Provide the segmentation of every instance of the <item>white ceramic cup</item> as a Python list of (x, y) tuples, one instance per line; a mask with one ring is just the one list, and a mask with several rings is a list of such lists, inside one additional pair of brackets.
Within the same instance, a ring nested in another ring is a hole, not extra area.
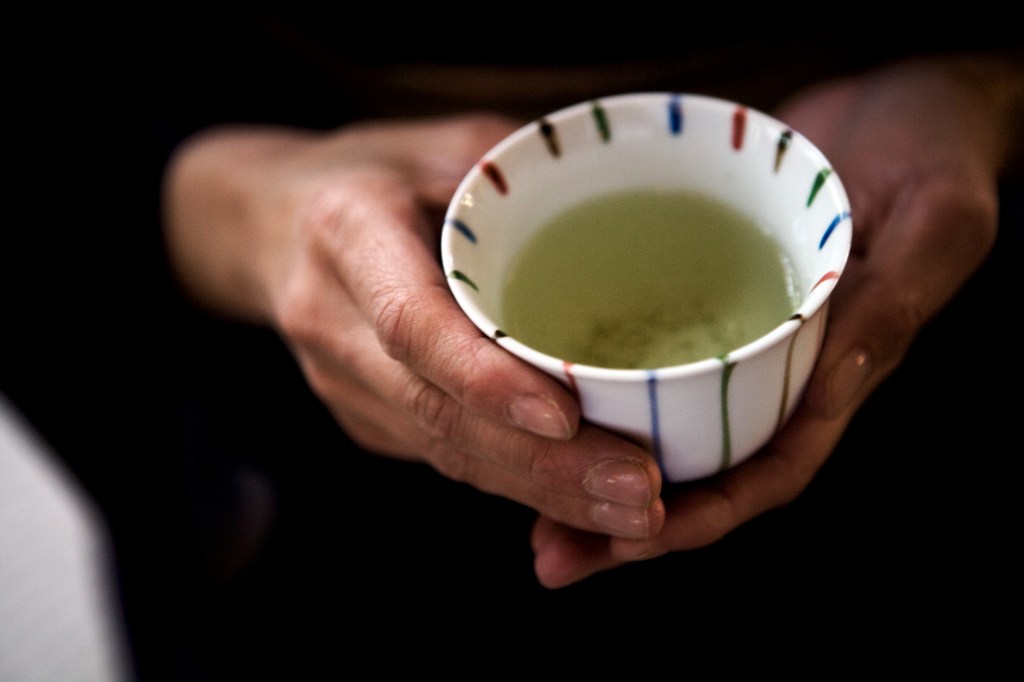
[[(642, 444), (655, 456), (668, 482), (682, 482), (707, 477), (742, 462), (764, 446), (789, 417), (801, 397), (819, 353), (824, 334), (829, 297), (843, 271), (850, 250), (852, 226), (848, 198), (840, 180), (820, 151), (798, 132), (771, 117), (742, 105), (701, 95), (653, 92), (617, 95), (572, 105), (526, 125), (492, 148), (462, 181), (449, 205), (441, 240), (442, 264), (455, 299), (472, 322), (494, 342), (534, 366), (563, 381), (578, 397), (584, 418)], [(613, 369), (577, 364), (539, 352), (503, 333), (501, 301), (505, 276), (516, 253), (547, 220), (573, 204), (613, 191), (645, 188), (685, 189), (702, 192), (746, 213), (781, 244), (793, 263), (802, 297), (796, 313), (765, 335), (722, 356), (671, 367), (644, 369)]]

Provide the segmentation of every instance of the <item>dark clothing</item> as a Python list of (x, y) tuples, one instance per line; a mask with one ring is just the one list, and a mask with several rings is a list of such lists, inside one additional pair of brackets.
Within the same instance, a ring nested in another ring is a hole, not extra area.
[[(364, 453), (350, 443), (306, 386), (287, 350), (270, 331), (210, 318), (180, 296), (163, 255), (159, 229), (159, 181), (168, 154), (187, 134), (221, 121), (269, 122), (325, 128), (367, 116), (412, 116), (487, 106), (527, 117), (615, 90), (669, 89), (721, 95), (769, 110), (794, 89), (831, 73), (849, 72), (937, 44), (844, 40), (808, 43), (632, 40), (623, 45), (589, 33), (596, 55), (567, 43), (555, 25), (524, 43), (481, 42), (450, 33), (419, 38), (369, 35), (340, 14), (326, 22), (295, 15), (286, 21), (256, 12), (238, 17), (174, 17), (149, 31), (95, 46), (103, 59), (71, 60), (75, 85), (36, 119), (58, 143), (55, 155), (36, 155), (21, 169), (30, 213), (6, 256), (5, 327), (0, 385), (80, 475), (108, 515), (118, 550), (125, 606), (140, 671), (147, 679), (240, 679), (306, 662), (333, 670), (371, 658), (368, 644), (391, 643), (399, 657), (407, 642), (433, 643), (454, 656), (436, 669), (462, 672), (462, 647), (492, 641), (509, 656), (546, 645), (556, 655), (566, 634), (583, 633), (594, 650), (570, 652), (570, 658), (597, 659), (605, 638), (653, 655), (642, 643), (654, 623), (721, 626), (720, 615), (738, 632), (777, 630), (779, 614), (832, 627), (868, 617), (873, 636), (902, 637), (923, 627), (947, 634), (987, 623), (982, 607), (1001, 602), (1014, 583), (1007, 439), (1013, 403), (1000, 398), (1015, 363), (998, 350), (1012, 335), (1004, 299), (1018, 287), (1009, 270), (1024, 219), (1021, 186), (1005, 188), (1000, 240), (990, 260), (921, 337), (904, 366), (873, 396), (810, 488), (793, 504), (755, 520), (712, 547), (631, 565), (552, 593), (536, 585), (528, 540), (533, 512), (444, 479), (425, 466), (394, 462)], [(225, 546), (239, 531), (224, 525), (245, 498), (252, 475), (270, 484), (277, 504), (272, 531), (255, 560), (229, 581), (217, 580)], [(572, 78), (561, 90), (538, 75), (524, 91), (500, 74), (533, 74), (557, 60)], [(463, 59), (480, 60), (482, 71), (456, 68)]]

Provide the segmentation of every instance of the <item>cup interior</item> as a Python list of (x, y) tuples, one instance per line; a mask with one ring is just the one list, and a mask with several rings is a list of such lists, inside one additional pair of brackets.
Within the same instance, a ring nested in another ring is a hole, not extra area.
[[(478, 328), (513, 352), (557, 374), (563, 360), (546, 356), (503, 336), (501, 302), (505, 275), (517, 253), (541, 226), (565, 208), (590, 198), (621, 190), (654, 188), (696, 190), (740, 210), (777, 240), (791, 260), (802, 298), (796, 314), (808, 318), (824, 305), (847, 261), (852, 233), (848, 198), (841, 182), (819, 150), (803, 136), (772, 117), (742, 105), (701, 95), (672, 93), (634, 93), (579, 103), (527, 124), (491, 149), (462, 181), (449, 206), (442, 234), (442, 264), (458, 303)], [(769, 343), (773, 332), (730, 354), (756, 353), (759, 343)], [(629, 373), (634, 370), (592, 370)]]

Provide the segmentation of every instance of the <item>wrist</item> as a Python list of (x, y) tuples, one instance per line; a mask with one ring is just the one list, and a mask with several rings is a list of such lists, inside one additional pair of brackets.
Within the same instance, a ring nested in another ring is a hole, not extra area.
[(170, 261), (183, 291), (201, 305), (221, 314), (255, 323), (269, 322), (269, 275), (280, 268), (268, 267), (268, 260), (277, 256), (286, 224), (279, 220), (267, 219), (265, 212), (277, 202), (272, 198), (280, 184), (277, 180), (279, 162), (304, 143), (309, 135), (298, 131), (270, 128), (216, 127), (199, 133), (184, 142), (171, 158), (166, 169), (162, 200), (164, 236)]

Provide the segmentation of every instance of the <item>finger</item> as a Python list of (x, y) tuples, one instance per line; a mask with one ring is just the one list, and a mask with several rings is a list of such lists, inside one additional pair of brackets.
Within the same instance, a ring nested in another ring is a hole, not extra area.
[[(548, 437), (565, 438), (573, 434), (579, 419), (577, 407), (563, 389), (531, 368), (524, 374), (524, 365), (497, 350), (492, 343), (484, 341), (455, 304), (435, 258), (440, 223), (425, 226), (420, 203), (407, 201), (400, 206), (392, 202), (395, 220), (379, 228), (393, 246), (396, 257), (385, 261), (403, 268), (387, 278), (393, 287), (386, 293), (368, 293), (370, 319), (377, 320), (383, 346), (391, 355), (465, 403), (484, 405), (487, 414), (503, 416), (515, 425)], [(401, 123), (382, 131), (388, 143), (409, 173), (400, 179), (415, 188), (414, 197), (433, 207), (446, 207), (463, 176), (482, 155), (521, 124), (493, 115), (473, 114), (435, 122)], [(486, 356), (498, 358), (501, 371), (528, 381), (511, 392), (519, 395), (512, 404), (498, 392), (510, 375), (496, 377), (489, 383), (477, 384), (461, 369), (481, 353), (485, 356), (480, 365), (492, 370)], [(459, 337), (471, 340), (466, 356), (442, 365), (434, 350)], [(407, 237), (407, 227), (417, 225), (424, 244), (418, 249)], [(367, 204), (372, 206), (377, 197), (367, 193)]]
[(427, 246), (409, 225), (422, 225), (424, 220), (414, 199), (403, 189), (403, 179), (389, 174), (362, 174), (321, 199), (317, 210), (307, 217), (319, 249), (334, 261), (336, 274), (376, 331), (379, 345), (396, 360), (468, 408), (532, 433), (555, 439), (570, 439), (578, 427), (579, 413), (575, 400), (559, 382), (529, 367), (484, 337), (457, 307), (434, 255), (436, 248)]
[(719, 540), (736, 528), (770, 510), (787, 505), (800, 495), (820, 469), (840, 439), (855, 411), (851, 409), (840, 418), (828, 420), (815, 416), (807, 409), (802, 407), (765, 450), (738, 467), (710, 480), (683, 491), (667, 500), (668, 517), (662, 534), (650, 543), (629, 545), (622, 543), (612, 545), (612, 550), (620, 559), (629, 560), (659, 555), (669, 551), (687, 550), (705, 546)]
[[(423, 382), (413, 375), (376, 373), (380, 380), (372, 391), (336, 372), (329, 371), (321, 358), (310, 382), (322, 393), (339, 399), (327, 403), (338, 407), (333, 411), (354, 437), (367, 439), (363, 444), (394, 456), (427, 461), (444, 476), (521, 503), (573, 527), (629, 538), (646, 538), (659, 531), (664, 520), (664, 507), (650, 481), (661, 482), (656, 463), (642, 450), (588, 424), (569, 442), (554, 441), (497, 424), (465, 409), (447, 395), (436, 398), (446, 401), (434, 423), (423, 423), (386, 396), (382, 398), (376, 391), (409, 381)], [(382, 367), (395, 362), (382, 354), (378, 358)]]
[(542, 438), (491, 420), (471, 411), (379, 349), (373, 330), (362, 323), (359, 310), (312, 268), (293, 287), (294, 302), (287, 307), (296, 318), (288, 323), (297, 358), (312, 388), (356, 441), (390, 456), (427, 461), (446, 476), (523, 503), (570, 525), (627, 537), (646, 537), (660, 529), (664, 516), (663, 505), (657, 501), (661, 478), (655, 462), (643, 449), (592, 426), (567, 443)]
[(665, 522), (665, 505), (649, 485), (651, 480), (661, 481), (656, 464), (644, 451), (636, 449), (636, 460), (623, 460), (620, 454), (634, 448), (602, 429), (586, 425), (572, 441), (564, 443), (527, 435), (532, 442), (524, 448), (529, 460), (539, 467), (525, 474), (507, 465), (522, 460), (516, 452), (504, 457), (463, 456), (459, 463), (461, 477), (482, 490), (499, 494), (521, 502), (547, 516), (571, 527), (623, 538), (644, 539), (657, 534)]
[(557, 526), (550, 520), (538, 521), (533, 536), (537, 577), (547, 587), (560, 587), (626, 563), (650, 559), (672, 552), (696, 549), (716, 542), (741, 525), (770, 510), (788, 504), (806, 488), (837, 443), (853, 414), (853, 409), (841, 419), (825, 420), (802, 408), (766, 450), (735, 468), (716, 477), (678, 490), (666, 498), (666, 518), (660, 534), (646, 540), (607, 537), (602, 543), (571, 528)]
[(541, 585), (550, 589), (557, 589), (583, 580), (597, 573), (617, 567), (623, 563), (612, 555), (609, 546), (610, 540), (608, 536), (586, 532), (563, 525), (549, 518), (540, 516), (534, 525), (531, 535), (531, 546), (535, 554), (534, 572)]
[[(623, 481), (616, 477), (631, 479), (647, 478), (641, 472), (597, 460), (587, 468), (581, 464), (568, 474), (556, 476), (560, 479), (607, 482), (593, 495), (580, 490), (574, 494), (544, 485), (546, 476), (534, 474), (532, 478), (525, 478), (496, 458), (484, 458), (459, 450), (449, 443), (424, 438), (424, 434), (400, 412), (361, 387), (344, 382), (348, 404), (342, 409), (328, 401), (328, 407), (352, 439), (370, 451), (412, 461), (427, 461), (447, 477), (467, 483), (482, 491), (498, 495), (530, 507), (567, 526), (609, 536), (639, 539), (647, 538), (659, 532), (665, 517), (664, 504), (656, 498), (652, 503), (645, 484), (640, 498), (632, 491), (641, 489), (638, 485), (625, 491), (625, 502), (615, 501), (622, 498)], [(576, 452), (563, 452), (551, 457), (552, 461), (567, 463), (576, 459), (591, 460), (600, 450), (591, 446), (587, 439), (582, 439)], [(541, 441), (549, 446), (552, 441)]]
[[(328, 400), (327, 405), (352, 438), (368, 449), (398, 458), (428, 462), (444, 476), (523, 504), (569, 526), (619, 537), (645, 539), (659, 532), (665, 517), (664, 504), (651, 492), (648, 481), (657, 476), (646, 469), (655, 465), (641, 451), (632, 465), (604, 457), (604, 452), (612, 450), (617, 458), (622, 444), (611, 442), (612, 437), (602, 430), (587, 425), (570, 443), (552, 441), (509, 429), (502, 430), (477, 415), (465, 413), (472, 424), (466, 430), (484, 432), (483, 446), (474, 438), (468, 438), (471, 448), (482, 447), (487, 457), (457, 448), (460, 438), (438, 438), (423, 430), (418, 422), (362, 386), (343, 378), (316, 381), (319, 391), (335, 395), (344, 390), (345, 405)], [(532, 469), (518, 470), (523, 462), (532, 462)], [(314, 374), (334, 377), (332, 373), (316, 370)]]

